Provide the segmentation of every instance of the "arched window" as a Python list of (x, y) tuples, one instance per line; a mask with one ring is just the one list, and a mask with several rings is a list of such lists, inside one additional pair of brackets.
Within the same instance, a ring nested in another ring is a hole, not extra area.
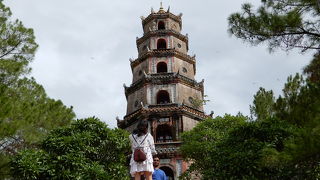
[(174, 178), (174, 174), (173, 170), (169, 167), (165, 166), (163, 166), (159, 168), (164, 171), (166, 176), (167, 176), (167, 180), (173, 180)]
[(157, 42), (157, 49), (166, 49), (167, 48), (166, 41), (165, 39), (159, 39)]
[(162, 143), (163, 142), (172, 142), (173, 140), (172, 132), (172, 128), (169, 125), (165, 124), (161, 124), (163, 125), (159, 125), (156, 130), (156, 142)]
[(164, 62), (159, 62), (157, 65), (157, 73), (160, 73), (167, 72), (167, 64)]
[(159, 21), (158, 24), (158, 30), (164, 30), (165, 28), (165, 23), (163, 21)]
[(157, 94), (157, 104), (165, 104), (170, 103), (170, 99), (169, 94), (168, 92), (164, 90), (160, 90)]

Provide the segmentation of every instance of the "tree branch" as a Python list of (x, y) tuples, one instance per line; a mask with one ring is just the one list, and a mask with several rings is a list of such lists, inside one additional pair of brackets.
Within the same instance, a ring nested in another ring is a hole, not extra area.
[(17, 48), (22, 42), (23, 41), (19, 41), (16, 45), (12, 47), (9, 51), (0, 56), (0, 58), (2, 58), (7, 55), (9, 54)]

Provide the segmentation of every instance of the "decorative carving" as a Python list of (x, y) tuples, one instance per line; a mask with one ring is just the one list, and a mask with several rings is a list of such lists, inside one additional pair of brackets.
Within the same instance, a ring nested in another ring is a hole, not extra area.
[(143, 71), (145, 78), (150, 78), (150, 74), (149, 76), (145, 71)]
[(154, 20), (153, 22), (153, 26), (152, 26), (154, 31), (158, 30), (157, 29), (157, 24)]
[(178, 71), (173, 75), (176, 76), (180, 74), (180, 70), (178, 68)]
[[(149, 32), (146, 32), (142, 37), (137, 40), (137, 44), (139, 45), (143, 43), (151, 37), (158, 37), (164, 34), (172, 35), (177, 38), (186, 43), (188, 43), (188, 37), (179, 33), (177, 28), (174, 23), (171, 27), (171, 29), (160, 30), (158, 31), (153, 31), (149, 26)], [(152, 27), (153, 29), (153, 26)]]
[(214, 111), (211, 111), (209, 115), (212, 119), (214, 112)]

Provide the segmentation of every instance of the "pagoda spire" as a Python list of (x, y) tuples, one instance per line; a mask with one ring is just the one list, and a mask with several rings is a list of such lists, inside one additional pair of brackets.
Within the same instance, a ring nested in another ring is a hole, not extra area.
[(162, 2), (161, 0), (160, 4), (160, 8), (158, 12), (159, 13), (165, 13)]

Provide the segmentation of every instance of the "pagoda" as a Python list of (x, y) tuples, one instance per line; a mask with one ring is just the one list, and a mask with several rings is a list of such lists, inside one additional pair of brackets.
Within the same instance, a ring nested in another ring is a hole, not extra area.
[(119, 128), (125, 129), (131, 132), (136, 128), (137, 124), (140, 120), (148, 120), (149, 124), (149, 131), (154, 137), (156, 149), (161, 161), (161, 169), (164, 170), (169, 179), (177, 179), (183, 172), (187, 170), (189, 163), (184, 161), (179, 151), (181, 143), (180, 136), (182, 132), (190, 130), (200, 121), (208, 117), (203, 111), (204, 81), (198, 82), (195, 80), (196, 68), (196, 62), (195, 55), (189, 57), (188, 35), (181, 34), (182, 26), (182, 14), (175, 15), (170, 12), (170, 6), (166, 12), (161, 5), (158, 13), (151, 9), (151, 14), (147, 17), (141, 17), (143, 30), (143, 37), (135, 39), (139, 56), (135, 59), (129, 59), (133, 76), (132, 80), (132, 84), (128, 87), (124, 84), (125, 95), (127, 100), (127, 111), (122, 121), (117, 118), (117, 124)]

